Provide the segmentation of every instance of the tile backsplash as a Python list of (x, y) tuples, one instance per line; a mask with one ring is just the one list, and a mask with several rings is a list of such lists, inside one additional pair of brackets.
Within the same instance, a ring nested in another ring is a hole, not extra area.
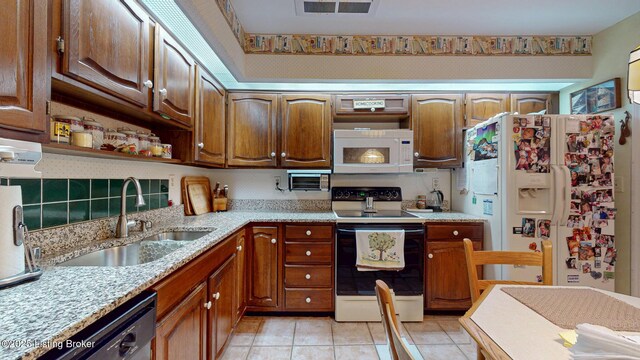
[[(0, 185), (21, 185), (25, 222), (30, 230), (34, 230), (69, 224), (119, 215), (121, 203), (120, 195), (124, 179), (38, 179), (4, 178), (0, 180)], [(139, 208), (135, 208), (135, 187), (131, 184), (127, 187), (126, 206), (127, 213), (133, 213), (167, 207), (169, 198), (169, 179), (140, 179), (141, 188), (146, 204)]]

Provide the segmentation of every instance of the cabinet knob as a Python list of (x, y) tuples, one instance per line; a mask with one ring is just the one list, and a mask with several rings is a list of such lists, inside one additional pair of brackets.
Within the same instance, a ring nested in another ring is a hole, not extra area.
[(277, 240), (274, 238), (272, 238), (271, 241), (272, 244), (276, 244)]
[(455, 231), (454, 229), (453, 234), (455, 236), (459, 235), (459, 233), (456, 229)]
[(220, 297), (220, 293), (218, 292), (214, 293), (213, 292), (212, 297), (213, 299), (218, 300)]
[(148, 80), (144, 82), (144, 86), (150, 89), (153, 88), (153, 82), (150, 80)]
[(312, 235), (311, 234), (311, 231), (309, 230), (307, 230), (305, 234), (308, 236)]
[(204, 147), (204, 143), (200, 143), (197, 145), (199, 149), (203, 149)]
[(276, 153), (275, 152), (271, 152), (270, 155), (271, 159), (272, 158), (276, 156)]
[(242, 247), (240, 244), (238, 247), (237, 245), (237, 250), (240, 251), (242, 251)]
[(165, 96), (167, 95), (167, 90), (163, 88), (164, 89), (160, 89), (159, 92), (160, 95)]
[(305, 256), (311, 256), (311, 251), (309, 250), (307, 250), (305, 254), (307, 255)]
[(309, 280), (311, 279), (311, 275), (310, 274), (306, 274), (305, 277), (308, 281)]
[(204, 307), (207, 309), (211, 309), (212, 305), (212, 303), (213, 302), (209, 301), (205, 303), (204, 302)]
[(414, 155), (417, 159), (419, 156), (420, 156), (418, 152), (415, 152)]
[(311, 298), (309, 297), (308, 296), (305, 300), (306, 303), (310, 303), (311, 302)]
[(286, 153), (284, 152), (282, 152), (281, 155), (282, 158), (286, 157)]
[(370, 110), (371, 112), (375, 112), (376, 110), (373, 106)]
[(429, 253), (428, 256), (429, 259), (432, 259), (433, 258), (433, 254)]

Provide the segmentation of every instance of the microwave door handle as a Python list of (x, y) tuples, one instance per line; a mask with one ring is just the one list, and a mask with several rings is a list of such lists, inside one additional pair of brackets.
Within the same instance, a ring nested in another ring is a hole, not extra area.
[(571, 176), (569, 168), (566, 166), (560, 166), (563, 172), (564, 178), (564, 203), (562, 217), (559, 223), (560, 226), (566, 226), (570, 210), (571, 196)]

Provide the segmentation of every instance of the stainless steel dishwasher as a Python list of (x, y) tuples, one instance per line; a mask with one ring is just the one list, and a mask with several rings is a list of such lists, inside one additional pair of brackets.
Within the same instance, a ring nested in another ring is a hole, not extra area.
[(99, 319), (67, 340), (61, 343), (41, 357), (41, 359), (69, 360), (73, 359), (110, 360), (120, 359), (133, 360), (151, 359), (151, 341), (155, 335), (156, 311), (156, 293), (145, 291)]

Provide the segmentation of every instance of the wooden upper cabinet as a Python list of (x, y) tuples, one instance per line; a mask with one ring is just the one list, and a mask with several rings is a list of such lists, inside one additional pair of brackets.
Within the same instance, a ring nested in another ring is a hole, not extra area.
[(456, 94), (426, 94), (412, 96), (412, 127), (414, 134), (414, 167), (453, 167), (460, 166), (462, 162), (462, 130), (463, 126), (462, 109), (462, 95)]
[(63, 30), (64, 49), (62, 65), (62, 74), (77, 81), (143, 108), (148, 106), (150, 89), (153, 85), (149, 76), (149, 68), (151, 63), (150, 24), (149, 16), (134, 0), (64, 0)]
[(515, 93), (511, 95), (511, 112), (517, 112), (523, 115), (531, 113), (537, 113), (541, 111), (546, 109), (548, 114), (556, 113), (551, 106), (551, 94), (523, 94)]
[(227, 165), (232, 166), (265, 167), (277, 167), (277, 129), (276, 125), (277, 109), (277, 94), (251, 94), (237, 93), (228, 95)]
[(248, 297), (247, 302), (248, 306), (272, 308), (278, 308), (279, 256), (280, 244), (277, 227), (257, 226), (252, 228), (249, 260), (248, 289)]
[[(41, 0), (7, 0), (2, 2), (2, 10), (0, 14), (0, 32), (3, 36), (2, 47), (0, 54), (0, 127), (4, 128), (33, 133), (35, 137), (46, 137), (47, 127), (46, 102), (49, 95), (50, 74), (48, 73), (47, 58), (47, 41), (48, 27), (47, 18), (49, 1)], [(6, 133), (2, 131), (3, 137), (11, 137), (28, 139), (19, 133)]]
[(191, 126), (194, 112), (195, 78), (196, 65), (193, 59), (184, 48), (160, 26), (156, 24), (155, 59), (154, 75), (155, 81), (154, 92), (153, 109), (164, 117), (174, 119)]
[(500, 113), (509, 111), (509, 94), (491, 93), (467, 93), (465, 96), (465, 127), (470, 128)]
[[(348, 94), (343, 95), (336, 95), (334, 100), (335, 106), (334, 114), (340, 116), (352, 116), (356, 115), (365, 116), (369, 116), (373, 114), (381, 114), (399, 116), (409, 116), (409, 105), (410, 97), (406, 94), (360, 94), (356, 95)], [(357, 109), (354, 108), (354, 100), (385, 100), (385, 108), (374, 108), (373, 111), (369, 108)]]
[(197, 69), (198, 76), (196, 104), (195, 131), (195, 158), (196, 162), (209, 164), (223, 166), (225, 161), (225, 92), (221, 85), (216, 82), (203, 68), (199, 67)]
[(280, 104), (281, 114), (281, 132), (280, 163), (282, 167), (295, 168), (311, 167), (316, 168), (331, 168), (331, 135), (332, 121), (330, 95), (282, 95)]

